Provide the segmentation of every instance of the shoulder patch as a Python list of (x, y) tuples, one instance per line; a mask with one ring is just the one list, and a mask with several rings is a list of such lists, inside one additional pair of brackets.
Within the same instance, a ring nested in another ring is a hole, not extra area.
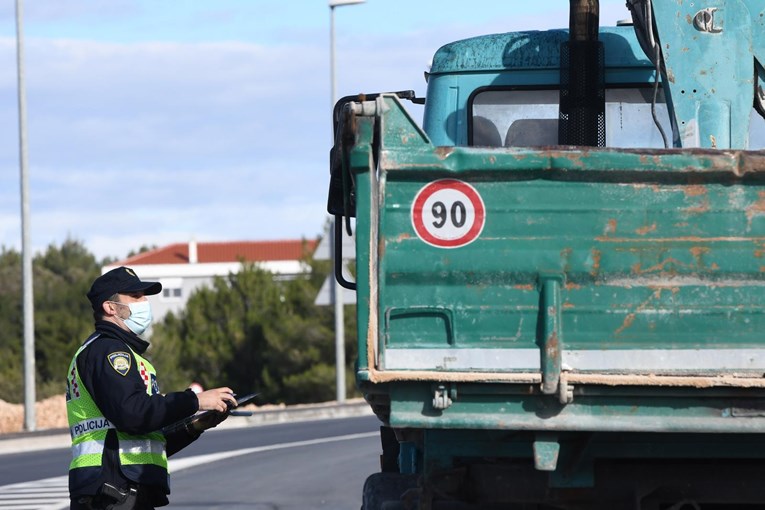
[(131, 357), (127, 352), (119, 351), (118, 352), (114, 352), (107, 355), (107, 359), (116, 372), (123, 376), (127, 374), (131, 366)]

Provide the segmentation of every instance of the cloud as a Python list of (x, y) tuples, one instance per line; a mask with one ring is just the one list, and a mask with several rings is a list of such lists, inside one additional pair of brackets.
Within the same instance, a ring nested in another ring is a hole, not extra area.
[[(37, 250), (70, 237), (81, 240), (99, 257), (121, 257), (143, 245), (181, 242), (194, 236), (198, 241), (314, 237), (324, 225), (331, 135), (327, 5), (296, 9), (285, 4), (259, 17), (249, 16), (250, 2), (221, 2), (215, 18), (224, 25), (214, 34), (196, 14), (173, 13), (171, 8), (150, 20), (145, 11), (155, 2), (73, 0), (65, 2), (27, 2), (30, 28), (26, 42), (32, 226), (32, 241)], [(412, 12), (404, 21), (379, 4), (370, 2), (358, 8), (340, 10), (337, 40), (337, 95), (413, 88), (422, 96), (426, 90), (423, 73), (437, 47), (449, 41), (490, 32), (567, 25), (567, 8), (539, 8), (536, 13), (471, 16), (469, 23), (447, 12)], [(19, 246), (18, 151), (15, 72), (0, 74), (0, 245)], [(15, 39), (0, 37), (0, 65), (15, 70)], [(145, 40), (127, 40), (135, 27), (146, 24), (154, 30)], [(0, 20), (10, 16), (7, 7), (0, 8)], [(224, 23), (237, 21), (233, 30)], [(353, 11), (367, 18), (352, 18)], [(112, 25), (125, 18), (125, 25)]]
[[(259, 147), (287, 148), (301, 128), (320, 124), (324, 119), (312, 119), (313, 112), (328, 104), (328, 85), (305, 87), (304, 72), (315, 77), (320, 70), (324, 75), (323, 56), (311, 48), (284, 47), (267, 50), (259, 46), (228, 43), (183, 45), (159, 44), (122, 45), (75, 41), (38, 41), (29, 49), (28, 100), (32, 143), (45, 143), (36, 154), (38, 163), (74, 164), (86, 159), (89, 164), (102, 167), (104, 162), (115, 164), (170, 158), (175, 162), (227, 152), (232, 156), (251, 153)], [(5, 83), (3, 88), (11, 98), (15, 83)], [(304, 142), (311, 143), (314, 137), (305, 137)], [(140, 154), (138, 148), (149, 151)]]
[[(330, 130), (328, 86), (306, 86), (304, 75), (325, 75), (324, 54), (315, 48), (286, 45), (267, 49), (256, 44), (228, 43), (192, 44), (143, 43), (127, 45), (87, 41), (35, 40), (29, 44), (28, 83), (31, 194), (33, 238), (38, 248), (68, 235), (84, 239), (97, 254), (119, 256), (114, 247), (128, 251), (151, 241), (174, 242), (172, 234), (195, 235), (201, 240), (224, 233), (234, 239), (268, 236), (288, 237), (318, 233), (323, 222)], [(17, 148), (15, 143), (0, 144), (1, 190), (18, 189)], [(4, 200), (2, 243), (13, 244), (18, 232), (10, 219), (16, 214)], [(15, 84), (4, 83), (0, 109), (10, 121), (16, 110), (7, 98), (13, 97)], [(11, 44), (0, 45), (0, 59), (6, 56)], [(253, 215), (269, 221), (253, 223)], [(147, 241), (128, 246), (144, 236)], [(122, 219), (110, 217), (116, 211)]]
[[(23, 2), (23, 11), (24, 19), (36, 22), (58, 22), (87, 19), (99, 19), (104, 20), (135, 15), (141, 10), (134, 0), (111, 0), (104, 2), (88, 0), (42, 1)], [(14, 2), (6, 2), (0, 5), (0, 19), (15, 19), (16, 13)]]

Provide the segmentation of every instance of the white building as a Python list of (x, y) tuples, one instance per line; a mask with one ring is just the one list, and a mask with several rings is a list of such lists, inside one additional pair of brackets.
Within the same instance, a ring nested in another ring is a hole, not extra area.
[(160, 320), (170, 311), (176, 313), (183, 310), (190, 295), (198, 288), (204, 285), (211, 285), (216, 276), (224, 277), (231, 273), (238, 273), (242, 266), (242, 261), (256, 263), (259, 267), (273, 273), (277, 279), (290, 279), (310, 271), (310, 267), (302, 261), (305, 255), (313, 252), (317, 244), (316, 240), (281, 240), (277, 241), (203, 242), (176, 243), (136, 255), (101, 268), (103, 273), (120, 266), (132, 267), (141, 280), (158, 281), (164, 286), (162, 292), (155, 296), (149, 296), (155, 320)]

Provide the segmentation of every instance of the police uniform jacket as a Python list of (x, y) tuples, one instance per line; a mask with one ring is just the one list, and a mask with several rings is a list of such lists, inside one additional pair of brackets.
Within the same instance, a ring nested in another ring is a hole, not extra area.
[[(158, 431), (186, 417), (193, 415), (198, 409), (198, 399), (191, 390), (161, 395), (156, 377), (146, 380), (139, 372), (138, 366), (131, 350), (142, 356), (150, 344), (130, 331), (126, 331), (111, 322), (101, 320), (96, 322), (96, 332), (100, 335), (77, 356), (77, 368), (83, 383), (103, 415), (116, 429), (108, 430), (105, 443), (100, 478), (83, 484), (72, 470), (69, 474), (70, 498), (95, 495), (105, 481), (121, 488), (135, 483), (128, 479), (120, 466), (118, 443), (116, 431), (138, 435)], [(148, 492), (155, 506), (167, 505), (168, 479), (166, 472), (150, 484), (144, 483), (139, 489)], [(185, 447), (200, 436), (182, 429), (165, 434), (167, 455), (169, 456)], [(129, 369), (123, 375), (124, 367), (115, 367), (109, 360), (112, 354), (126, 352), (132, 357)], [(154, 386), (151, 397), (147, 392), (147, 383)]]

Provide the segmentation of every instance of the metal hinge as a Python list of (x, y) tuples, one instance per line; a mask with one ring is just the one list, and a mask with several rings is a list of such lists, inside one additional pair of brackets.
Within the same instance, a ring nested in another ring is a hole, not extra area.
[(450, 407), (457, 395), (456, 388), (452, 384), (449, 389), (444, 385), (438, 385), (434, 391), (434, 396), (432, 402), (432, 407), (437, 410), (444, 410)]

